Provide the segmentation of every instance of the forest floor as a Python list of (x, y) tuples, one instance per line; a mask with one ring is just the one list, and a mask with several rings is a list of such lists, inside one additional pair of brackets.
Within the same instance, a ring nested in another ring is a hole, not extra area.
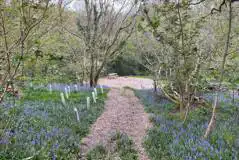
[(152, 80), (144, 78), (123, 77), (119, 77), (115, 79), (111, 79), (103, 78), (105, 79), (100, 79), (99, 84), (104, 85), (111, 87), (111, 89), (108, 94), (108, 98), (105, 104), (105, 110), (103, 113), (92, 126), (90, 133), (87, 137), (83, 138), (82, 143), (82, 152), (86, 153), (96, 146), (100, 144), (101, 145), (106, 146), (109, 141), (110, 137), (116, 132), (127, 134), (133, 141), (136, 149), (138, 151), (140, 160), (147, 160), (149, 159), (142, 145), (144, 137), (146, 136), (146, 132), (152, 125), (149, 120), (148, 114), (144, 112), (144, 107), (131, 89), (127, 89), (127, 87), (138, 89), (147, 89), (152, 88)]

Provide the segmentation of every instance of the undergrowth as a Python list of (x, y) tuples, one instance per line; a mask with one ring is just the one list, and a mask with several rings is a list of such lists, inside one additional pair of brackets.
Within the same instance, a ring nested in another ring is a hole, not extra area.
[[(91, 107), (87, 109), (86, 106), (86, 97), (91, 96), (91, 92), (87, 91), (81, 92), (71, 92), (69, 98), (66, 102), (66, 106), (62, 105), (60, 96), (60, 92), (56, 91), (50, 92), (43, 89), (32, 90), (34, 89), (27, 89), (23, 91), (23, 97), (13, 106), (6, 103), (1, 104), (0, 109), (0, 159), (3, 160), (9, 160), (7, 159), (17, 160), (26, 158), (35, 160), (59, 159), (72, 159), (70, 160), (78, 159), (78, 155), (80, 151), (80, 140), (89, 133), (89, 128), (104, 110), (104, 101), (106, 98), (106, 92), (103, 94), (99, 94), (96, 105), (91, 100)], [(77, 122), (75, 108), (77, 108), (79, 114), (80, 120)]]
[(117, 159), (124, 160), (138, 160), (138, 156), (137, 152), (134, 148), (134, 145), (132, 140), (125, 134), (124, 134), (117, 132), (116, 134), (111, 137), (109, 144), (107, 144), (107, 147), (100, 145), (97, 146), (90, 151), (88, 152), (87, 157), (88, 160), (113, 160)]
[[(166, 99), (157, 97), (150, 91), (135, 91), (135, 92), (145, 106), (145, 110), (150, 114), (151, 120), (154, 124), (153, 128), (148, 131), (148, 135), (145, 140), (144, 146), (149, 155), (152, 160), (223, 160), (239, 160), (239, 104), (237, 99), (235, 104), (231, 104), (229, 100), (222, 100), (223, 102), (228, 101), (228, 103), (221, 103), (217, 111), (217, 122), (216, 127), (208, 139), (203, 139), (202, 137), (210, 119), (212, 109), (201, 106), (190, 111), (187, 121), (183, 124), (181, 119), (179, 113), (171, 113), (175, 108), (174, 104)], [(223, 97), (228, 99), (228, 96)]]

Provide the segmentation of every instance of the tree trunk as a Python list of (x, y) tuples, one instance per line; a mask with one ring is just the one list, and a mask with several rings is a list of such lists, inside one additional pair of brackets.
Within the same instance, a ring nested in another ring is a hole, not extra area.
[(99, 69), (98, 69), (96, 74), (94, 78), (94, 85), (92, 86), (96, 87), (98, 83), (99, 77), (100, 79), (100, 74), (104, 67), (106, 63), (106, 61), (103, 61)]
[(233, 88), (233, 93), (232, 102), (234, 105), (235, 101), (235, 90)]
[(185, 123), (188, 116), (190, 105), (190, 103), (189, 100), (186, 106), (186, 109), (183, 123)]
[(154, 81), (154, 92), (157, 93), (157, 83), (155, 78)]
[(94, 80), (94, 68), (95, 70), (94, 62), (94, 58), (92, 54), (91, 56), (91, 61), (90, 74), (90, 87), (93, 87), (95, 83)]
[(180, 101), (180, 116), (182, 120), (184, 117), (184, 96), (185, 95), (181, 94)]
[[(232, 3), (233, 2), (229, 1), (229, 14), (228, 29), (227, 38), (225, 46), (225, 50), (223, 56), (223, 60), (221, 66), (221, 73), (219, 81), (219, 90), (220, 90), (223, 81), (224, 75), (224, 71), (225, 71), (224, 69), (226, 61), (226, 58), (228, 54), (230, 42), (231, 29), (232, 23)], [(219, 93), (218, 93), (219, 91), (217, 91), (213, 108), (213, 110), (212, 114), (211, 119), (205, 133), (203, 137), (206, 138), (209, 136), (216, 124), (216, 111), (218, 100)]]
[(93, 87), (94, 85), (94, 79), (92, 73), (90, 73), (90, 87)]
[(210, 122), (209, 122), (208, 126), (204, 135), (204, 138), (207, 138), (212, 131), (215, 127), (216, 123), (216, 111), (218, 100), (218, 94), (217, 94), (214, 101), (213, 110)]

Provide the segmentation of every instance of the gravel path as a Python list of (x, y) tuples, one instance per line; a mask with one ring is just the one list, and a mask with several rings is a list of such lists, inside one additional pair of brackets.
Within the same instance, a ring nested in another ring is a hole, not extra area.
[(139, 159), (142, 160), (149, 160), (149, 159), (142, 146), (143, 139), (146, 135), (146, 131), (151, 127), (151, 123), (149, 121), (147, 113), (144, 112), (144, 108), (137, 97), (135, 96), (133, 91), (129, 89), (122, 89), (121, 87), (125, 86), (129, 86), (138, 89), (145, 88), (152, 88), (152, 80), (148, 79), (136, 78), (128, 78), (120, 77), (116, 79), (101, 79), (99, 83), (103, 85), (107, 85), (113, 88), (108, 92), (108, 100), (106, 101), (104, 113), (99, 117), (92, 127), (89, 135), (82, 140), (82, 150), (84, 154), (98, 144), (102, 144), (105, 145), (109, 139), (111, 135), (117, 131), (124, 133), (131, 137), (135, 144), (135, 146), (139, 153)]
[(137, 89), (149, 89), (153, 88), (153, 81), (150, 79), (146, 78), (142, 78), (126, 77), (117, 77), (119, 78), (113, 79), (103, 78), (99, 80), (99, 84), (104, 85), (111, 87), (120, 88), (126, 86)]

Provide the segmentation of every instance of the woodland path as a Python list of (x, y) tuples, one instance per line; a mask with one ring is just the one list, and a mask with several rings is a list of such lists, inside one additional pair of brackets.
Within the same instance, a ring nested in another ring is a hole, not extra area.
[(134, 141), (135, 147), (139, 154), (139, 160), (150, 160), (142, 147), (143, 139), (146, 135), (146, 131), (151, 127), (151, 124), (148, 117), (148, 114), (144, 112), (144, 108), (137, 97), (135, 96), (133, 91), (129, 89), (123, 89), (122, 87), (128, 86), (137, 89), (145, 89), (152, 88), (152, 80), (148, 79), (140, 78), (135, 78), (119, 77), (115, 79), (100, 79), (99, 84), (105, 85), (112, 87), (108, 94), (108, 98), (105, 104), (105, 110), (92, 126), (90, 133), (87, 137), (83, 138), (82, 143), (82, 147), (83, 153), (85, 153), (94, 147), (98, 144), (106, 145), (111, 135), (117, 131), (127, 134)]

